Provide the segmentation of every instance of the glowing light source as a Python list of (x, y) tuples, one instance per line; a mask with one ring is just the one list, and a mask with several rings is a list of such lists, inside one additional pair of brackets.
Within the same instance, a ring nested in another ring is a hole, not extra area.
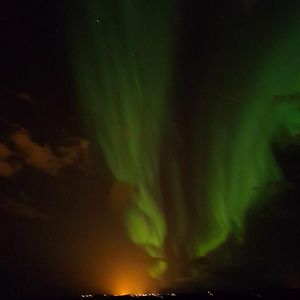
[(116, 295), (122, 295), (137, 294), (141, 294), (145, 293), (145, 287), (143, 282), (141, 282), (139, 278), (132, 277), (132, 275), (131, 274), (128, 278), (125, 273), (124, 276), (125, 277), (117, 278), (114, 284), (114, 290), (113, 294)]

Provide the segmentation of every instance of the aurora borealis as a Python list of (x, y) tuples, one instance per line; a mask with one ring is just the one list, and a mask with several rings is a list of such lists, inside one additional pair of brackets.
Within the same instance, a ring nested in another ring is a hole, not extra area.
[[(292, 57), (293, 64), (286, 64), (286, 58), (298, 52), (297, 43), (292, 32), (283, 37), (278, 36), (278, 52), (271, 56), (262, 52), (257, 58), (261, 65), (258, 69), (248, 70), (250, 79), (246, 81), (243, 92), (235, 98), (234, 107), (223, 107), (216, 105), (211, 113), (211, 124), (208, 134), (207, 166), (201, 169), (196, 156), (192, 171), (206, 178), (206, 186), (193, 187), (192, 198), (194, 208), (193, 221), (189, 222), (191, 213), (185, 207), (185, 198), (181, 191), (183, 186), (175, 157), (168, 166), (171, 188), (169, 203), (172, 207), (172, 213), (167, 215), (162, 205), (163, 200), (160, 179), (162, 160), (168, 159), (161, 154), (166, 145), (163, 137), (172, 134), (167, 131), (177, 130), (167, 123), (174, 111), (172, 100), (170, 96), (173, 57), (178, 41), (174, 38), (175, 26), (174, 19), (178, 12), (174, 1), (153, 2), (150, 6), (149, 1), (121, 1), (113, 2), (89, 2), (83, 31), (86, 38), (84, 45), (74, 45), (77, 80), (80, 88), (83, 108), (86, 113), (85, 118), (104, 153), (108, 165), (117, 182), (128, 185), (130, 196), (124, 210), (125, 222), (130, 239), (160, 263), (160, 268), (154, 267), (151, 276), (160, 277), (168, 266), (165, 251), (166, 243), (170, 243), (173, 253), (179, 253), (178, 245), (184, 243), (186, 259), (194, 259), (205, 256), (220, 246), (232, 234), (242, 241), (245, 220), (248, 209), (259, 201), (263, 201), (261, 196), (269, 185), (280, 180), (281, 175), (272, 152), (272, 144), (284, 127), (291, 133), (291, 124), (299, 123), (299, 113), (294, 103), (275, 103), (274, 96), (291, 94), (296, 91), (299, 80), (297, 57)], [(194, 153), (203, 146), (197, 135), (197, 128), (193, 128), (194, 144)], [(100, 22), (95, 13), (101, 11)], [(193, 233), (186, 236), (186, 230)], [(199, 119), (198, 126), (203, 125)], [(227, 112), (222, 115), (224, 108)], [(168, 228), (167, 224), (175, 229)]]
[[(159, 278), (167, 268), (165, 251), (167, 234), (173, 233), (167, 240), (172, 244), (174, 254), (180, 250), (175, 248), (182, 242), (185, 246), (184, 253), (192, 260), (206, 255), (220, 246), (232, 234), (242, 241), (245, 220), (248, 209), (259, 201), (267, 186), (280, 180), (281, 175), (272, 152), (272, 143), (285, 128), (290, 135), (297, 132), (299, 124), (298, 99), (291, 103), (274, 101), (275, 95), (290, 95), (296, 91), (299, 79), (295, 33), (285, 32), (283, 36), (276, 37), (276, 52), (272, 55), (262, 52), (258, 58), (261, 67), (249, 71), (249, 78), (242, 93), (236, 97), (234, 107), (227, 106), (228, 113), (222, 116), (222, 107), (215, 106), (211, 114), (212, 121), (208, 132), (207, 165), (202, 170), (196, 156), (192, 172), (207, 177), (206, 186), (200, 184), (193, 189), (191, 199), (196, 210), (192, 213), (195, 220), (192, 224), (187, 221), (192, 215), (186, 208), (184, 196), (181, 191), (182, 183), (175, 158), (168, 166), (172, 170), (168, 171), (172, 199), (167, 199), (172, 207), (172, 214), (166, 213), (162, 204), (163, 200), (160, 177), (162, 161), (168, 159), (162, 155), (165, 146), (164, 136), (172, 134), (168, 130), (177, 130), (168, 124), (174, 110), (169, 91), (171, 86), (173, 57), (172, 52), (176, 46), (174, 17), (176, 9), (175, 1), (164, 1), (149, 3), (145, 1), (119, 1), (113, 4), (107, 0), (88, 4), (83, 32), (87, 36), (83, 44), (74, 46), (77, 77), (80, 88), (85, 118), (89, 119), (90, 127), (103, 152), (110, 170), (118, 183), (128, 185), (127, 191), (129, 200), (123, 207), (128, 236), (138, 246), (142, 248), (153, 258), (158, 260), (160, 267), (154, 265), (151, 275)], [(191, 129), (194, 137), (194, 148), (188, 150), (194, 153), (202, 148), (201, 141), (197, 136), (197, 127)], [(176, 231), (166, 227), (171, 222), (166, 219), (171, 218)], [(100, 21), (96, 21), (98, 11), (101, 11)], [(296, 55), (290, 59), (293, 63), (287, 64), (287, 58)], [(200, 117), (197, 126), (204, 125)]]
[[(90, 38), (86, 41), (86, 45), (93, 43), (93, 47), (78, 45), (78, 73), (80, 77), (78, 81), (82, 88), (81, 92), (88, 118), (91, 122), (94, 134), (102, 148), (108, 164), (111, 171), (118, 182), (127, 184), (130, 191), (130, 203), (126, 205), (125, 217), (128, 233), (133, 242), (145, 249), (150, 256), (158, 259), (158, 264), (153, 267), (153, 275), (157, 276), (164, 267), (161, 260), (164, 256), (163, 250), (166, 227), (160, 202), (161, 196), (159, 185), (159, 160), (161, 144), (164, 128), (164, 121), (167, 104), (166, 100), (170, 69), (172, 39), (170, 30), (172, 14), (167, 1), (153, 4), (148, 4), (143, 1), (138, 2), (124, 1), (118, 2), (117, 7), (109, 1), (90, 4), (87, 19), (91, 29)], [(92, 11), (104, 12), (100, 17), (104, 20), (95, 23), (95, 16)]]
[[(284, 130), (285, 135), (296, 136), (299, 132), (299, 100), (295, 96), (292, 101), (284, 100), (298, 91), (300, 73), (298, 69), (299, 61), (296, 53), (300, 50), (298, 41), (295, 37), (295, 32), (276, 37), (277, 50), (274, 55), (262, 53), (259, 68), (254, 70), (245, 90), (245, 94), (241, 95), (237, 102), (237, 110), (231, 120), (226, 119), (218, 121), (216, 127), (212, 129), (213, 141), (211, 148), (212, 155), (211, 172), (211, 179), (208, 198), (210, 203), (209, 208), (212, 213), (207, 215), (212, 217), (211, 231), (208, 232), (208, 239), (207, 251), (211, 250), (227, 237), (232, 230), (236, 231), (239, 236), (243, 230), (244, 219), (251, 203), (262, 202), (261, 194), (268, 198), (264, 191), (270, 184), (280, 181), (281, 175), (272, 151), (272, 145), (276, 140), (280, 144), (280, 136)], [(276, 102), (276, 95), (283, 95), (283, 99)], [(200, 245), (198, 253), (205, 254), (206, 250), (202, 250)], [(297, 24), (286, 24), (287, 28)]]
[(0, 271), (0, 294), (8, 299), (38, 297), (43, 293), (52, 296), (90, 294), (120, 294), (154, 292), (186, 292), (203, 290), (287, 287), (300, 287), (300, 201), (300, 98), (299, 89), (300, 75), (299, 0), (241, 0), (223, 1), (147, 0), (25, 1), (10, 0), (1, 9), (0, 22), (5, 28), (0, 67), (0, 199)]

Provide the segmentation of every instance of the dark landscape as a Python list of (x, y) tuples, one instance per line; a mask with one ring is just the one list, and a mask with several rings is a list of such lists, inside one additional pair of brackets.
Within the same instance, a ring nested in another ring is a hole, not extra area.
[[(276, 300), (283, 299), (290, 300), (299, 299), (300, 295), (300, 289), (275, 289), (273, 290), (254, 290), (232, 291), (205, 291), (197, 293), (160, 294), (128, 295), (119, 296), (107, 295), (98, 295), (84, 294), (77, 297), (61, 298), (50, 298), (53, 300), (80, 300), (84, 299), (107, 300), (119, 299), (122, 300), (136, 299), (153, 300), (157, 299), (174, 300), (197, 300), (195, 299), (204, 300), (223, 300), (260, 300)], [(35, 298), (31, 300), (41, 300), (46, 298)]]

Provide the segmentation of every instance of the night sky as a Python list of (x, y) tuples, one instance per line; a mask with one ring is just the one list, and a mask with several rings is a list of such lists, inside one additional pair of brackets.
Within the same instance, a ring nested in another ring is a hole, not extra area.
[(203, 1), (143, 0), (29, 1), (5, 0), (0, 4), (1, 47), (0, 57), (0, 295), (13, 298), (91, 293), (120, 293), (168, 290), (192, 291), (208, 287), (232, 288), (283, 287), (300, 287), (300, 67), (300, 4), (291, 0), (243, 0)]

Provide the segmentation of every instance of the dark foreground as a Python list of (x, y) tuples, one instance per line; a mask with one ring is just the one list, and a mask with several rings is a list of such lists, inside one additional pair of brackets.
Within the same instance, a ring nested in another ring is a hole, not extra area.
[(276, 290), (254, 291), (212, 291), (212, 290), (199, 293), (187, 293), (171, 294), (173, 293), (165, 294), (157, 294), (135, 295), (116, 296), (110, 295), (94, 295), (86, 294), (80, 295), (76, 297), (60, 298), (50, 298), (44, 297), (32, 299), (25, 299), (28, 300), (40, 300), (44, 299), (55, 300), (118, 300), (186, 300), (193, 300), (198, 299), (203, 300), (207, 299), (212, 300), (220, 300), (224, 299), (237, 300), (269, 300), (280, 299), (287, 300), (294, 299), (300, 300), (300, 289), (274, 289)]

